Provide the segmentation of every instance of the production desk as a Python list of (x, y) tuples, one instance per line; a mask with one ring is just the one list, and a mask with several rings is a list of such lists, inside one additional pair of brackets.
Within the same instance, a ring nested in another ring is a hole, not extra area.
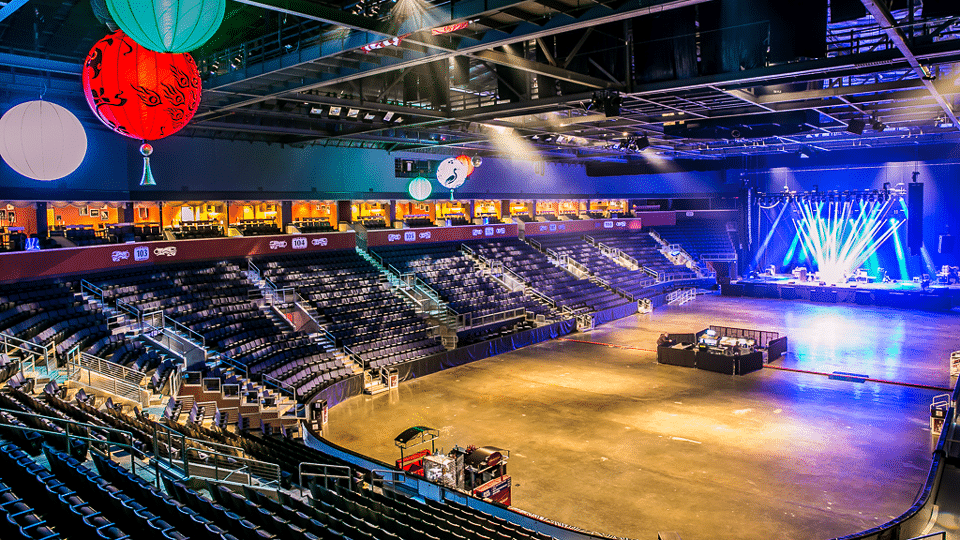
[(761, 351), (756, 351), (738, 354), (729, 354), (713, 347), (700, 347), (696, 352), (696, 368), (719, 373), (743, 375), (761, 369), (763, 365), (763, 355)]
[(763, 365), (763, 353), (759, 351), (746, 352), (738, 354), (728, 354), (724, 349), (706, 346), (699, 346), (689, 343), (681, 343), (670, 346), (657, 348), (658, 363), (688, 367), (692, 367), (718, 373), (743, 375), (761, 369)]

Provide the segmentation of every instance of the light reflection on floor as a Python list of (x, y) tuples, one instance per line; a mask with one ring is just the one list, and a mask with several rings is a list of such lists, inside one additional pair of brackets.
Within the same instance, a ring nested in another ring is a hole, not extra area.
[[(571, 342), (553, 341), (405, 383), (394, 393), (352, 399), (331, 410), (330, 438), (335, 442), (391, 463), (398, 457), (391, 438), (411, 425), (422, 424), (442, 429), (441, 447), (493, 444), (515, 453), (509, 469), (516, 481), (515, 506), (588, 529), (635, 538), (655, 538), (658, 530), (677, 530), (685, 540), (749, 540), (830, 538), (877, 526), (908, 508), (928, 472), (932, 440), (927, 429), (928, 403), (937, 392), (893, 385), (834, 381), (822, 376), (766, 370), (738, 378), (656, 363), (652, 353)], [(816, 371), (850, 371), (890, 380), (936, 385), (948, 385), (947, 357), (960, 343), (952, 340), (960, 321), (957, 316), (852, 306), (829, 306), (774, 300), (707, 297), (681, 307), (668, 307), (611, 323), (578, 338), (650, 349), (661, 331), (696, 331), (712, 324), (778, 331), (788, 335), (791, 351), (781, 365)]]

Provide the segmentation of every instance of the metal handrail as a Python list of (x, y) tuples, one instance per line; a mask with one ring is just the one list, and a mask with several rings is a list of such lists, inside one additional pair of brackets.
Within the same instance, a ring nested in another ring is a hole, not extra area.
[(258, 266), (251, 260), (247, 259), (248, 265), (248, 271), (250, 271), (254, 272), (258, 280), (261, 279), (262, 273)]
[(167, 317), (165, 313), (163, 314), (164, 328), (166, 325), (166, 321), (170, 321), (175, 329), (186, 333), (188, 338), (193, 337), (193, 341), (198, 341), (201, 347), (205, 348), (205, 338), (200, 334), (171, 318)]
[(366, 370), (365, 363), (363, 359), (360, 355), (356, 353), (346, 345), (343, 345), (342, 350), (347, 355), (355, 362), (365, 371)]
[(297, 398), (297, 392), (296, 388), (274, 377), (265, 374), (262, 375), (262, 379), (265, 384), (271, 384), (276, 387), (279, 391), (290, 394), (295, 401)]
[(96, 286), (86, 280), (81, 279), (81, 291), (85, 290), (97, 296), (99, 301), (103, 304), (103, 292), (102, 288)]
[[(0, 340), (2, 340), (4, 354), (9, 354), (11, 348), (18, 350), (25, 354), (35, 357), (43, 359), (48, 373), (51, 373), (55, 366), (51, 367), (51, 360), (53, 357), (51, 350), (55, 345), (46, 346), (30, 341), (24, 340), (12, 335), (6, 333), (0, 332)], [(37, 371), (37, 362), (33, 358), (29, 359), (24, 358), (20, 365), (21, 374), (24, 370), (24, 364), (33, 363), (33, 371)]]
[[(354, 472), (352, 468), (347, 466), (308, 462), (301, 462), (298, 466), (298, 486), (304, 486), (303, 477), (324, 477), (324, 488), (328, 487), (327, 479), (340, 479), (352, 481)], [(303, 470), (304, 466), (313, 467), (318, 467), (322, 469), (323, 473), (305, 473)], [(345, 470), (347, 475), (336, 475), (327, 473), (326, 470)]]
[[(131, 441), (135, 440), (132, 432), (107, 426), (97, 425), (76, 421), (65, 418), (47, 416), (14, 409), (0, 408), (0, 412), (42, 419), (56, 423), (60, 422), (69, 425), (79, 426), (88, 430), (103, 431), (124, 435)], [(98, 444), (104, 444), (103, 440), (76, 434), (65, 428), (63, 433), (24, 426), (2, 423), (0, 428), (4, 427), (24, 431), (32, 431), (45, 434), (64, 436), (68, 453), (70, 449), (70, 439), (82, 440)], [(125, 447), (133, 453), (139, 454), (142, 458), (145, 454), (131, 444), (112, 441), (108, 444)]]
[(515, 308), (495, 313), (473, 318), (471, 313), (462, 314), (457, 318), (462, 328), (471, 328), (493, 323), (518, 317), (526, 318), (526, 308)]

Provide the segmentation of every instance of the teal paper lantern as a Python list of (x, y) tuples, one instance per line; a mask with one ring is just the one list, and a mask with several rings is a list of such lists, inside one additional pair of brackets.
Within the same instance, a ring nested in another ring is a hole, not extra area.
[(209, 40), (217, 30), (222, 22), (225, 12), (225, 0), (106, 0), (107, 7), (115, 22), (128, 36), (141, 46), (156, 52), (182, 53), (197, 49)]
[(408, 192), (411, 197), (412, 198), (418, 201), (422, 201), (428, 198), (432, 192), (432, 185), (430, 181), (421, 176), (414, 179), (408, 184)]

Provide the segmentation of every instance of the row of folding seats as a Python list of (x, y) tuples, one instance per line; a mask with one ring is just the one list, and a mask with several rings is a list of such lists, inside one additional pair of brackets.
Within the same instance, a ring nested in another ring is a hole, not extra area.
[[(105, 515), (102, 507), (96, 507), (66, 484), (55, 474), (38, 464), (26, 453), (12, 443), (0, 444), (0, 467), (4, 480), (9, 479), (12, 484), (17, 486), (18, 492), (24, 498), (24, 502), (36, 508), (41, 508), (57, 530), (68, 531), (71, 538), (94, 538), (116, 540), (131, 538), (120, 529), (116, 523)], [(37, 522), (36, 527), (44, 525)], [(44, 450), (50, 448), (44, 445)]]

